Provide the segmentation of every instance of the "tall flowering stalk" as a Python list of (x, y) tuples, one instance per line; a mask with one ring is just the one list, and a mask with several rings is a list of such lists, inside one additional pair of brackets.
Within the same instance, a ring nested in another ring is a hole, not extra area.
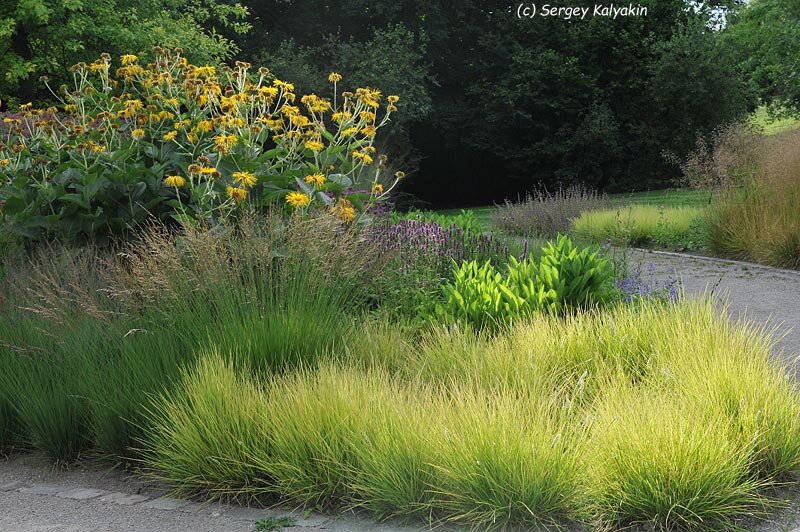
[(232, 213), (246, 200), (259, 205), (280, 202), (303, 213), (316, 208), (329, 209), (345, 221), (357, 220), (375, 201), (385, 199), (402, 175), (384, 176), (385, 156), (376, 153), (375, 138), (397, 109), (398, 96), (383, 97), (379, 89), (366, 88), (335, 94), (343, 77), (335, 73), (329, 77), (335, 93), (333, 101), (313, 93), (298, 97), (292, 83), (277, 79), (265, 68), (253, 69), (249, 63), (237, 62), (232, 66), (191, 65), (179, 50), (157, 50), (155, 61), (145, 66), (132, 54), (122, 56), (116, 69), (107, 53), (92, 63), (72, 66), (73, 87), (52, 91), (62, 105), (44, 110), (23, 104), (18, 115), (5, 117), (0, 138), (0, 219), (7, 229), (31, 237), (45, 233), (92, 234), (131, 227), (151, 215), (176, 217), (182, 220), (212, 222)]

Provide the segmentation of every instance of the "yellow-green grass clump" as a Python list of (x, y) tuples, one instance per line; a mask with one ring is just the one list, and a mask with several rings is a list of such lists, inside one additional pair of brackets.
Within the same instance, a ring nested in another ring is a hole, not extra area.
[(158, 401), (152, 409), (153, 427), (146, 440), (148, 462), (186, 491), (230, 495), (268, 494), (314, 508), (356, 507), (382, 518), (397, 517), (431, 522), (452, 521), (482, 530), (581, 521), (604, 529), (644, 524), (660, 529), (720, 530), (734, 526), (739, 518), (761, 514), (769, 503), (765, 490), (792, 480), (800, 466), (800, 398), (784, 367), (769, 359), (771, 343), (763, 331), (731, 323), (708, 302), (682, 302), (675, 304), (651, 302), (560, 317), (539, 317), (494, 336), (475, 335), (451, 328), (436, 329), (420, 341), (397, 342), (399, 333), (372, 327), (367, 341), (316, 367), (256, 379), (218, 353), (206, 354), (196, 369), (186, 374), (178, 391)]
[(609, 239), (614, 245), (655, 245), (663, 247), (686, 248), (698, 247), (702, 238), (699, 228), (699, 224), (702, 218), (703, 210), (697, 207), (667, 207), (651, 205), (632, 205), (615, 209), (585, 212), (573, 221), (571, 232), (578, 238), (597, 243), (601, 243)]

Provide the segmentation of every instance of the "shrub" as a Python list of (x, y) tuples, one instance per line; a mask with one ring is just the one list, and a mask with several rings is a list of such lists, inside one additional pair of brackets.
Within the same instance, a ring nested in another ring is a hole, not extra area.
[[(302, 212), (319, 203), (350, 222), (373, 201), (388, 194), (398, 178), (381, 178), (373, 141), (396, 107), (398, 96), (387, 96), (388, 104), (381, 109), (379, 90), (364, 88), (334, 96), (333, 102), (313, 94), (298, 98), (306, 111), (295, 105), (294, 85), (272, 77), (264, 67), (253, 73), (249, 64), (237, 61), (234, 67), (194, 66), (177, 52), (162, 51), (151, 65), (140, 66), (136, 55), (122, 55), (121, 66), (112, 75), (110, 55), (105, 54), (90, 65), (79, 63), (72, 68), (75, 86), (55, 94), (64, 109), (33, 110), (29, 104), (23, 105), (21, 115), (4, 117), (4, 142), (0, 147), (0, 175), (2, 179), (0, 220), (4, 231), (32, 239), (53, 236), (72, 238), (118, 233), (134, 227), (152, 215), (211, 223), (230, 213), (248, 197), (258, 206), (282, 199)], [(329, 78), (335, 94), (341, 76), (333, 72)]]
[(492, 224), (499, 229), (509, 233), (522, 236), (551, 238), (560, 233), (565, 234), (569, 231), (571, 222), (584, 212), (606, 208), (609, 204), (606, 196), (581, 185), (573, 185), (566, 188), (560, 188), (552, 194), (546, 190), (539, 191), (527, 196), (524, 201), (514, 204), (507, 201), (504, 206), (499, 206), (492, 218)]
[(599, 251), (593, 251), (589, 248), (577, 249), (568, 238), (560, 234), (555, 242), (550, 242), (543, 248), (536, 278), (540, 292), (554, 295), (551, 305), (555, 310), (585, 307), (606, 302), (610, 299), (613, 280), (613, 270), (609, 261), (599, 255)]
[(704, 210), (698, 208), (688, 207), (673, 207), (669, 208), (643, 205), (636, 205), (614, 210), (606, 210), (582, 213), (573, 223), (571, 232), (576, 238), (595, 243), (603, 242), (610, 239), (614, 245), (654, 246), (680, 250), (697, 249), (705, 242), (701, 222)]

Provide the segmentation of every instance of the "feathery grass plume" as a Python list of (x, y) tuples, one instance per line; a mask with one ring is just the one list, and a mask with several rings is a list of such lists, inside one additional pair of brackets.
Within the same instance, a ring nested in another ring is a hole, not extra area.
[(585, 212), (603, 209), (610, 205), (607, 196), (582, 185), (572, 185), (552, 192), (543, 189), (527, 195), (523, 201), (516, 203), (506, 201), (504, 205), (498, 207), (492, 217), (492, 224), (503, 231), (520, 236), (548, 238), (568, 233), (572, 221)]

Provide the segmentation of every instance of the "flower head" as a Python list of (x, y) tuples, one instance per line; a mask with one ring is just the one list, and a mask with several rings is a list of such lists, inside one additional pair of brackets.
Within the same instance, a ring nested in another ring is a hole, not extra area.
[(314, 186), (320, 186), (325, 183), (326, 179), (322, 173), (316, 173), (314, 174), (306, 175), (303, 180), (308, 184)]
[(132, 54), (126, 54), (121, 56), (121, 64), (127, 66), (135, 63), (138, 61), (138, 57), (136, 55)]
[(317, 140), (310, 140), (306, 142), (305, 142), (304, 146), (308, 149), (315, 152), (319, 152), (323, 150), (325, 145), (321, 142)]
[(332, 210), (335, 215), (341, 219), (346, 222), (350, 222), (354, 220), (356, 216), (356, 212), (355, 209), (350, 201), (344, 198), (340, 198), (336, 204), (336, 205), (332, 207)]
[(144, 130), (140, 128), (136, 128), (131, 131), (131, 137), (138, 140), (139, 139), (143, 138), (145, 134)]
[(247, 191), (245, 188), (228, 186), (226, 190), (227, 197), (234, 199), (235, 202), (238, 203), (242, 202), (247, 196)]
[(172, 130), (172, 131), (167, 132), (162, 138), (166, 141), (171, 141), (175, 139), (177, 135), (177, 131)]
[(331, 72), (328, 77), (328, 81), (332, 83), (336, 83), (341, 81), (342, 79), (342, 75), (336, 72)]
[(287, 194), (285, 198), (286, 202), (293, 207), (297, 208), (305, 206), (310, 203), (310, 197), (306, 194), (301, 192), (293, 191)]
[(186, 182), (184, 177), (177, 175), (170, 175), (165, 178), (164, 181), (165, 184), (170, 187), (180, 188), (184, 186)]
[(384, 192), (384, 188), (382, 184), (378, 183), (374, 183), (372, 186), (372, 193), (375, 195), (380, 195)]
[(254, 174), (249, 172), (240, 171), (238, 172), (234, 172), (232, 175), (234, 181), (248, 188), (253, 186), (257, 183), (257, 179)]
[(221, 134), (214, 137), (214, 144), (217, 150), (218, 151), (223, 154), (227, 154), (238, 142), (238, 137), (232, 134)]

